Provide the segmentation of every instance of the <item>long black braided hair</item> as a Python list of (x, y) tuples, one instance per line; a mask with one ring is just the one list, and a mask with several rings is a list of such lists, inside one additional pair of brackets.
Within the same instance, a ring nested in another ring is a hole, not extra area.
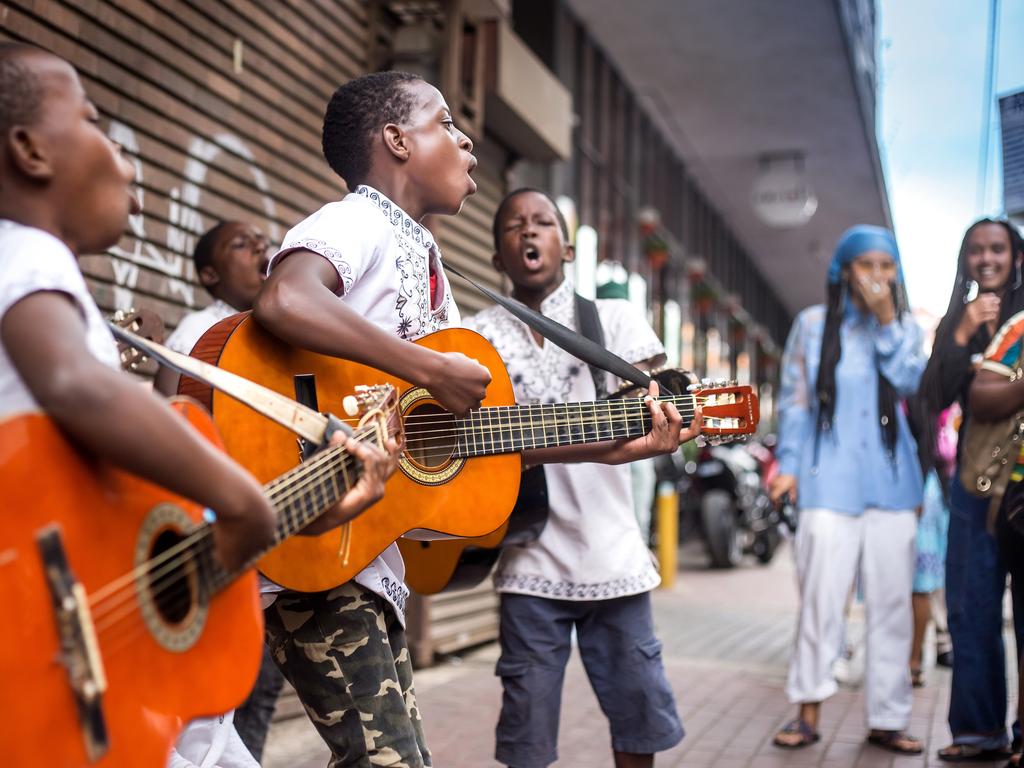
[[(967, 260), (970, 237), (974, 230), (983, 225), (998, 225), (1006, 230), (1009, 238), (1012, 260), (1010, 273), (1001, 295), (999, 326), (1015, 314), (1024, 310), (1024, 288), (1021, 277), (1021, 260), (1024, 256), (1024, 241), (1016, 227), (1005, 219), (982, 218), (968, 227), (960, 244), (956, 275), (947, 310), (936, 329), (931, 355), (921, 380), (918, 393), (914, 403), (919, 428), (918, 455), (923, 470), (927, 471), (936, 464), (936, 420), (939, 413), (950, 404), (943, 397), (941, 366), (950, 348), (955, 344), (954, 335), (965, 311), (970, 287), (973, 280), (968, 271)], [(983, 324), (968, 343), (970, 347), (980, 349), (987, 345), (990, 338), (989, 330)]]
[[(839, 281), (829, 283), (824, 327), (818, 373), (815, 390), (818, 403), (816, 441), (825, 432), (830, 432), (835, 411), (836, 391), (835, 370), (842, 353), (840, 330), (846, 303), (850, 295), (848, 270), (843, 268)], [(878, 376), (878, 411), (883, 442), (890, 458), (894, 457), (898, 433), (898, 424), (896, 413), (900, 398), (895, 388), (879, 369)], [(901, 279), (890, 284), (897, 320), (907, 309), (907, 295)]]

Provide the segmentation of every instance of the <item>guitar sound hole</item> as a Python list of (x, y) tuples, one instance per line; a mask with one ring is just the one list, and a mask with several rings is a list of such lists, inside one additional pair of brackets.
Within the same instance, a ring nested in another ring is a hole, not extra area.
[(436, 404), (424, 403), (411, 409), (404, 417), (404, 427), (406, 435), (406, 453), (411, 460), (420, 466), (429, 469), (441, 467), (448, 463), (454, 454), (457, 444), (457, 438), (455, 417)]
[[(181, 624), (189, 615), (195, 602), (196, 579), (194, 562), (190, 559), (180, 560), (175, 553), (152, 567), (148, 582), (151, 598), (161, 619), (168, 624), (173, 625)], [(167, 530), (160, 533), (153, 543), (151, 558), (157, 558), (179, 543), (183, 537), (178, 531)]]

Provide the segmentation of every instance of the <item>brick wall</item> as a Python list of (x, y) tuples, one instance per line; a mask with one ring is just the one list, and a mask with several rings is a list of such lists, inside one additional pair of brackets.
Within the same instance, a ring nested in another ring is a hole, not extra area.
[[(197, 283), (189, 255), (199, 234), (222, 218), (240, 219), (261, 226), (275, 244), (299, 220), (345, 190), (321, 157), (320, 136), (323, 109), (336, 85), (367, 70), (370, 33), (366, 9), (359, 0), (105, 0), (11, 0), (0, 7), (0, 38), (22, 40), (48, 48), (74, 64), (89, 94), (109, 124), (109, 131), (135, 162), (144, 209), (119, 244), (106, 255), (83, 258), (81, 263), (100, 306), (107, 310), (135, 305), (155, 309), (172, 328), (187, 310), (205, 305), (210, 299)], [(493, 283), (490, 257), (490, 216), (502, 191), (503, 153), (495, 148), (480, 147), (492, 162), (480, 164), (480, 192), (458, 219), (440, 222), (440, 239), (446, 258)], [(458, 298), (470, 312), (482, 303), (458, 287)]]

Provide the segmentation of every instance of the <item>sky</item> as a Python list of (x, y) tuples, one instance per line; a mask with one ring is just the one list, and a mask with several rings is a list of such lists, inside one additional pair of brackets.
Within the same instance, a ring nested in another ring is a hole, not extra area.
[[(978, 217), (1002, 213), (1001, 157), (997, 110), (993, 105), (990, 123), (989, 169), (983, 204), (979, 208), (978, 191), (990, 0), (878, 0), (878, 135), (895, 227), (912, 305), (941, 316), (948, 304), (960, 242), (967, 227)], [(999, 0), (999, 18), (993, 98), (1024, 88), (1024, 0)]]

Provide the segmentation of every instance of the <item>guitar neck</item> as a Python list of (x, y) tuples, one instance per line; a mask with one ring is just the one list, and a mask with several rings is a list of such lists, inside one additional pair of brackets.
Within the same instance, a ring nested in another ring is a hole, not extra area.
[[(200, 539), (202, 546), (199, 556), (204, 584), (211, 594), (218, 592), (229, 584), (242, 572), (250, 567), (266, 553), (316, 519), (346, 494), (357, 481), (361, 473), (361, 463), (339, 445), (325, 450), (264, 486), (264, 490), (278, 516), (273, 543), (254, 556), (240, 568), (234, 571), (226, 571), (212, 556), (212, 536), (205, 536)], [(372, 429), (365, 434), (373, 434)]]
[[(458, 438), (457, 456), (470, 457), (523, 451), (525, 450), (592, 443), (642, 436), (651, 430), (651, 414), (643, 398), (625, 398), (587, 402), (501, 406), (481, 408), (456, 421)], [(684, 427), (692, 421), (696, 399), (693, 395), (672, 395), (661, 399), (675, 404), (682, 415)]]

